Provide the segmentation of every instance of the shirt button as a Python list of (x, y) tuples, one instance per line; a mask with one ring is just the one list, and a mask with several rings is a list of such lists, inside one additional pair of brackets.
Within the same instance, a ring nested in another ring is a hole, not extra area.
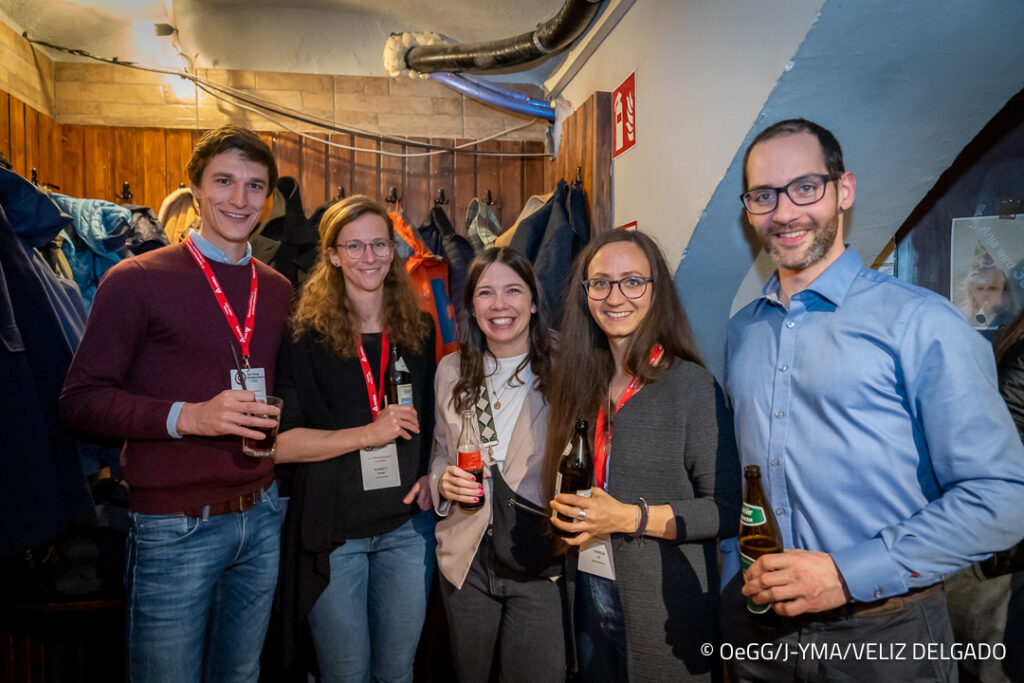
[(778, 467), (780, 462), (778, 458), (774, 458), (770, 460), (770, 465), (774, 467)]
[(778, 371), (784, 372), (788, 370), (788, 365), (784, 364), (780, 364), (778, 367)]
[(788, 321), (785, 323), (787, 328), (791, 328), (795, 327), (795, 322), (791, 321)]
[(785, 514), (785, 509), (781, 507), (777, 508), (776, 508), (775, 512), (777, 516), (781, 516)]
[(784, 416), (784, 412), (782, 411), (778, 411), (775, 413), (775, 417), (777, 418), (781, 418)]
[(881, 588), (877, 587), (874, 590), (873, 594), (874, 598), (879, 599), (882, 597), (883, 592)]

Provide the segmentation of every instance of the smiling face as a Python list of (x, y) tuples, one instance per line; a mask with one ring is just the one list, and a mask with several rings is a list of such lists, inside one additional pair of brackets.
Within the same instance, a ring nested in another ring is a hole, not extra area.
[(473, 314), (481, 331), (486, 338), (488, 350), (497, 358), (507, 358), (527, 353), (529, 346), (529, 326), (532, 315), (536, 310), (528, 285), (513, 269), (501, 262), (495, 262), (488, 266), (477, 281), (473, 294)]
[[(853, 203), (853, 176), (845, 172), (838, 180), (826, 183), (824, 196), (817, 202), (801, 206), (795, 205), (786, 193), (780, 193), (775, 211), (758, 215), (747, 213), (748, 220), (757, 233), (764, 247), (779, 268), (781, 274), (812, 271), (815, 276), (826, 269), (844, 250), (840, 225), (840, 214)], [(783, 187), (795, 179), (810, 174), (827, 174), (824, 156), (817, 138), (808, 131), (768, 139), (756, 144), (750, 151), (746, 169), (748, 189), (767, 187)]]
[(200, 234), (235, 260), (240, 259), (245, 253), (248, 236), (259, 219), (268, 194), (268, 168), (262, 164), (245, 158), (239, 149), (230, 149), (211, 158), (203, 172), (200, 185), (191, 184), (191, 189), (200, 209), (201, 221)]
[[(653, 294), (653, 286), (649, 283), (643, 295), (636, 299), (629, 299), (623, 295), (619, 286), (613, 284), (607, 298), (601, 302), (587, 297), (590, 314), (610, 341), (627, 341), (637, 329), (649, 311)], [(642, 249), (632, 242), (613, 242), (600, 248), (588, 265), (586, 278), (616, 281), (633, 276), (651, 277), (651, 267)]]
[[(388, 241), (390, 237), (387, 225), (381, 217), (372, 213), (366, 213), (348, 223), (339, 231), (333, 247), (328, 250), (328, 256), (332, 264), (341, 269), (349, 294), (378, 291), (382, 286), (394, 256), (393, 249), (389, 249), (384, 257), (377, 256), (369, 245), (376, 240)], [(367, 245), (360, 258), (352, 258), (340, 244), (357, 240)]]

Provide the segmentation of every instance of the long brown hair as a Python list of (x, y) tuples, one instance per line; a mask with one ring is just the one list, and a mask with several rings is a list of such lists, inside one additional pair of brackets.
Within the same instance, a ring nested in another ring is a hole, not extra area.
[[(645, 383), (656, 381), (670, 366), (673, 357), (703, 365), (695, 345), (687, 318), (677, 295), (671, 273), (657, 244), (645, 233), (629, 230), (611, 230), (597, 236), (587, 245), (574, 262), (560, 328), (549, 393), (550, 413), (546, 448), (545, 481), (551, 485), (561, 452), (572, 434), (576, 418), (589, 421), (591, 440), (598, 410), (607, 399), (609, 385), (615, 368), (607, 337), (591, 316), (583, 283), (587, 276), (590, 263), (601, 248), (609, 244), (624, 242), (635, 244), (643, 251), (650, 266), (652, 296), (649, 310), (629, 340), (623, 360), (625, 371)], [(664, 346), (665, 358), (656, 366), (650, 366), (649, 355), (656, 343)]]
[[(324, 214), (319, 226), (320, 240), (320, 253), (313, 271), (305, 284), (291, 321), (293, 338), (297, 340), (305, 332), (313, 333), (338, 355), (347, 358), (357, 357), (360, 340), (359, 317), (347, 295), (345, 279), (340, 268), (331, 263), (328, 251), (333, 248), (340, 232), (346, 225), (367, 214), (379, 216), (387, 226), (389, 239), (394, 240), (394, 230), (392, 220), (385, 209), (367, 196), (353, 195), (330, 206)], [(383, 283), (383, 318), (385, 329), (392, 340), (402, 347), (416, 353), (421, 350), (422, 342), (429, 333), (429, 325), (421, 316), (416, 297), (400, 259), (394, 255)]]
[(535, 377), (533, 388), (545, 396), (550, 382), (551, 362), (551, 335), (545, 304), (530, 262), (516, 251), (506, 247), (491, 247), (475, 258), (470, 265), (464, 295), (464, 304), (460, 322), (460, 376), (453, 388), (451, 399), (457, 411), (470, 409), (479, 398), (484, 377), (484, 355), (490, 353), (485, 337), (474, 315), (474, 295), (477, 284), (488, 267), (496, 262), (508, 267), (527, 284), (536, 310), (530, 317), (527, 356), (515, 370), (511, 381), (518, 381), (518, 373), (529, 365)]

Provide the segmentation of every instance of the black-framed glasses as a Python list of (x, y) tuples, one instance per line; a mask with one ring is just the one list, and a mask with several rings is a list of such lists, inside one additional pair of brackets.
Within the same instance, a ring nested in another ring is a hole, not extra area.
[(581, 283), (588, 297), (601, 302), (609, 297), (614, 286), (618, 286), (621, 294), (627, 299), (637, 299), (643, 296), (652, 278), (643, 276), (632, 276), (616, 280), (611, 280), (600, 278), (593, 278), (585, 280)]
[(335, 248), (344, 250), (347, 256), (355, 260), (362, 258), (368, 245), (375, 256), (382, 258), (387, 256), (390, 252), (394, 244), (393, 240), (377, 239), (369, 243), (364, 242), (360, 240), (350, 240), (336, 244)]
[(747, 211), (755, 215), (770, 213), (777, 208), (780, 193), (785, 193), (794, 205), (801, 206), (813, 204), (822, 199), (828, 182), (839, 179), (842, 174), (809, 174), (795, 179), (783, 187), (762, 187), (753, 189), (743, 193), (740, 197)]

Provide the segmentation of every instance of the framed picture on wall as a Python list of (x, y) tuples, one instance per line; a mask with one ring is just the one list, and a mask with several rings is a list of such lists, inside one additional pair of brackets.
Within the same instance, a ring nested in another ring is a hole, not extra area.
[(1012, 321), (1024, 302), (1024, 215), (1007, 218), (992, 216), (952, 219), (951, 246), (950, 299), (961, 311), (974, 328), (981, 330), (994, 330)]

